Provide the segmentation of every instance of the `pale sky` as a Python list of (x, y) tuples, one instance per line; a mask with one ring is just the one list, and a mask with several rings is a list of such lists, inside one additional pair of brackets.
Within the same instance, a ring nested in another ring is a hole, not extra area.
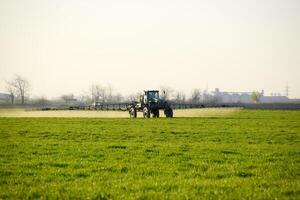
[(224, 91), (250, 91), (264, 89), (267, 94), (276, 92), (284, 94), (284, 87), (288, 81), (291, 97), (300, 97), (300, 0), (294, 0), (153, 0), (149, 1), (115, 0), (106, 1), (98, 0), (0, 0), (0, 92), (5, 92), (5, 80), (10, 80), (16, 73), (25, 77), (31, 82), (31, 94), (50, 97), (59, 96), (65, 93), (73, 93), (77, 95), (88, 91), (92, 83), (106, 85), (110, 84), (115, 90), (124, 94), (135, 93), (144, 89), (155, 89), (162, 85), (167, 85), (175, 89), (184, 91), (188, 94), (193, 88), (199, 88), (212, 90), (217, 87)]

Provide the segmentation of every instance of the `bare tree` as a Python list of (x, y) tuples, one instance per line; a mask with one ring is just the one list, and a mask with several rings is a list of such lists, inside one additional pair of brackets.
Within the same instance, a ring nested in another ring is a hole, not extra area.
[(82, 94), (82, 96), (81, 94), (79, 98), (80, 102), (81, 102), (86, 105), (88, 105), (92, 103), (93, 102), (90, 96), (85, 94)]
[(113, 102), (114, 101), (113, 96), (113, 89), (111, 85), (109, 85), (106, 89), (106, 101), (109, 102)]
[(201, 93), (200, 89), (194, 89), (192, 92), (190, 101), (193, 103), (198, 103), (200, 101), (201, 97)]
[(67, 104), (74, 99), (74, 94), (64, 94), (66, 95), (62, 95), (61, 98), (61, 99), (65, 101), (66, 105)]
[(90, 89), (93, 102), (94, 103), (98, 102), (100, 98), (100, 94), (101, 86), (92, 84), (91, 89)]
[(118, 102), (118, 103), (123, 101), (123, 95), (122, 97), (121, 93), (117, 93), (117, 94), (113, 96), (113, 102)]
[(39, 106), (43, 106), (44, 107), (50, 105), (51, 102), (47, 98), (43, 96), (43, 97), (38, 98), (32, 102), (34, 103), (32, 104)]
[(16, 75), (14, 79), (11, 81), (7, 82), (9, 91), (12, 96), (11, 99), (13, 103), (15, 96), (13, 91), (17, 91), (15, 92), (20, 96), (21, 100), (21, 104), (25, 104), (25, 98), (27, 94), (28, 96), (29, 86), (29, 82), (24, 78), (19, 75)]
[(139, 93), (132, 94), (128, 96), (127, 96), (125, 101), (131, 102), (136, 101), (139, 99), (142, 94), (142, 92), (137, 92)]
[(136, 99), (136, 95), (132, 94), (127, 96), (126, 97), (126, 101), (131, 102), (135, 101)]
[(91, 98), (94, 104), (98, 101), (99, 97), (97, 90), (97, 86), (93, 84), (92, 84), (90, 88), (91, 96)]
[(261, 93), (257, 91), (253, 91), (251, 95), (251, 99), (256, 103), (259, 103), (260, 99), (262, 95)]
[(210, 102), (210, 96), (207, 90), (204, 90), (202, 94), (202, 102), (207, 102), (205, 103)]
[(15, 87), (14, 87), (9, 83), (11, 82), (7, 82), (7, 86), (6, 87), (9, 94), (9, 97), (11, 104), (14, 104), (15, 97), (16, 95), (16, 91)]
[(182, 102), (180, 103), (185, 103), (186, 101), (186, 94), (184, 93), (182, 93), (181, 100)]
[(181, 91), (175, 91), (175, 96), (174, 94), (175, 99), (174, 99), (176, 103), (184, 103), (186, 100), (186, 95)]
[[(91, 87), (90, 92), (91, 90), (91, 95), (94, 103), (98, 102), (102, 102), (103, 103), (107, 101), (108, 97), (107, 93), (107, 88), (104, 87), (100, 85), (95, 85), (94, 83)], [(112, 93), (112, 89), (110, 89), (111, 95)]]

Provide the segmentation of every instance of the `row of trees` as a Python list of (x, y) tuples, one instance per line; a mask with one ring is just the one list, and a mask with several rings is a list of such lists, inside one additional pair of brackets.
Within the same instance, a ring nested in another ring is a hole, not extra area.
[[(84, 94), (77, 97), (73, 94), (66, 94), (62, 95), (60, 99), (67, 104), (68, 103), (76, 101), (82, 102), (88, 104), (95, 102), (118, 102), (123, 101), (123, 97), (120, 93), (114, 94), (111, 86), (106, 87), (99, 85), (93, 84), (90, 88), (89, 94)], [(6, 82), (6, 89), (8, 93), (8, 99), (11, 104), (15, 104), (17, 99), (20, 104), (24, 105), (29, 98), (30, 85), (27, 79), (19, 75), (15, 75), (12, 79)], [(44, 97), (43, 97), (32, 100), (30, 101), (39, 104), (47, 104), (51, 101)]]
[(201, 89), (196, 89), (198, 88), (193, 89), (190, 95), (190, 96), (187, 97), (185, 93), (183, 91), (173, 90), (171, 87), (164, 86), (160, 87), (161, 98), (171, 100), (177, 103), (187, 103), (185, 102), (191, 103), (210, 102), (215, 102), (216, 100), (211, 94), (210, 96), (206, 90), (202, 91)]
[[(87, 105), (92, 104), (96, 102), (108, 103), (125, 102), (130, 102), (135, 100), (143, 93), (138, 93), (127, 96), (123, 96), (119, 93), (115, 93), (111, 86), (104, 86), (97, 84), (92, 84), (88, 92), (77, 97), (73, 94), (66, 94), (61, 96), (60, 101), (56, 100), (55, 99), (56, 103), (65, 103), (63, 104), (79, 103)], [(160, 92), (161, 98), (168, 100), (178, 103), (184, 103), (217, 102), (218, 100), (213, 96), (209, 94), (206, 90), (202, 91), (199, 89), (193, 89), (189, 97), (182, 91), (174, 90), (173, 88), (166, 86), (160, 86)], [(14, 78), (7, 82), (7, 91), (9, 94), (9, 99), (11, 104), (14, 104), (16, 99), (23, 105), (28, 98), (29, 100), (29, 93), (30, 85), (28, 80), (20, 75), (16, 75)], [(37, 99), (31, 100), (31, 102), (40, 105), (47, 105), (52, 102), (44, 97), (42, 97)], [(254, 92), (251, 96), (254, 102), (258, 102), (261, 96), (259, 92)]]

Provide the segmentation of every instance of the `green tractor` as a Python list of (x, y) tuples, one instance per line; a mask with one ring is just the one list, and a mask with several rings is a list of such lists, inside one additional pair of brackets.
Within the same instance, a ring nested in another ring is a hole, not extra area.
[(159, 118), (159, 110), (162, 109), (164, 110), (164, 113), (166, 117), (171, 118), (173, 117), (173, 110), (171, 107), (169, 102), (159, 98), (159, 91), (157, 90), (147, 90), (149, 91), (144, 91), (144, 94), (139, 97), (138, 101), (135, 101), (130, 104), (129, 104), (128, 108), (129, 112), (131, 118), (136, 118), (137, 116), (137, 112), (143, 112), (143, 117), (146, 118), (150, 118), (151, 114), (154, 118)]

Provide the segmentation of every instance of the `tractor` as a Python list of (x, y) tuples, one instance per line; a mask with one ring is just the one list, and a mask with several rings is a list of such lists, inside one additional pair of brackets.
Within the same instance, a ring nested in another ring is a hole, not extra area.
[(171, 118), (173, 117), (173, 110), (171, 107), (169, 102), (165, 100), (159, 98), (159, 91), (157, 90), (147, 90), (149, 91), (144, 91), (144, 94), (140, 96), (138, 100), (131, 103), (128, 107), (129, 113), (131, 118), (136, 118), (137, 116), (137, 112), (143, 112), (143, 117), (146, 118), (150, 118), (151, 114), (154, 118), (159, 118), (159, 110), (162, 109), (164, 110), (164, 113), (166, 117)]

